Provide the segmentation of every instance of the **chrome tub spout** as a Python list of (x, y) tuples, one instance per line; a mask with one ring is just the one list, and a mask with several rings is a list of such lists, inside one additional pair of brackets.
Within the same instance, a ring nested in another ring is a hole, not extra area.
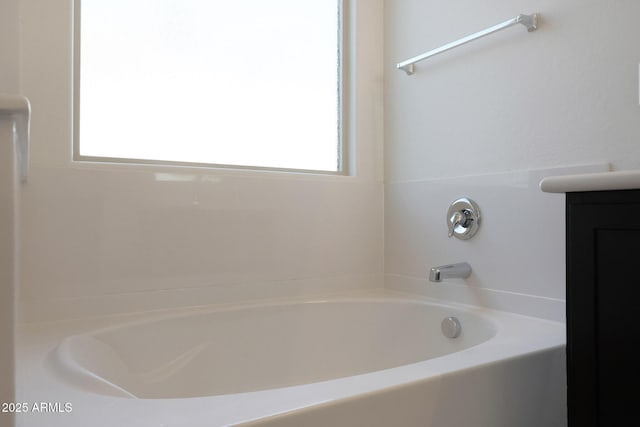
[(454, 264), (433, 267), (431, 268), (429, 276), (429, 280), (432, 282), (442, 282), (442, 280), (450, 278), (460, 278), (465, 279), (469, 277), (472, 271), (471, 266), (465, 262)]

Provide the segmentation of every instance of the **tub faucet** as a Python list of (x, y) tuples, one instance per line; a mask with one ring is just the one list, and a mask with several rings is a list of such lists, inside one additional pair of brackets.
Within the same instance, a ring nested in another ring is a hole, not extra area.
[(450, 278), (461, 278), (465, 279), (469, 277), (472, 271), (471, 266), (465, 262), (454, 264), (433, 267), (431, 268), (429, 276), (429, 280), (432, 282), (440, 282), (445, 279)]

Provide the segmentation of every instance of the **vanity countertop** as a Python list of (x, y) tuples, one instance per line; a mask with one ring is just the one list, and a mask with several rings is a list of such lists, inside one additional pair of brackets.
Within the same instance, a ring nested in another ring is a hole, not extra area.
[(540, 188), (543, 192), (556, 193), (591, 191), (621, 190), (640, 189), (640, 170), (631, 170), (629, 171), (620, 171), (559, 176), (550, 176), (541, 180), (540, 184)]

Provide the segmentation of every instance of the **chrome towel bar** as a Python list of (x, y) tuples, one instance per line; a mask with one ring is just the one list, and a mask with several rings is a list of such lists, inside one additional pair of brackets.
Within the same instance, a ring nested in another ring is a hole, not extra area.
[(437, 48), (399, 63), (395, 66), (399, 69), (405, 71), (408, 75), (412, 75), (415, 71), (415, 63), (416, 63), (464, 44), (517, 24), (521, 24), (525, 26), (530, 33), (537, 29), (538, 14), (526, 15), (520, 14), (513, 18), (508, 20), (449, 43)]
[(13, 121), (14, 133), (14, 141), (16, 145), (16, 152), (18, 165), (21, 181), (26, 182), (28, 176), (29, 162), (29, 154), (30, 122), (31, 108), (29, 100), (25, 97), (20, 95), (8, 94), (0, 93), (0, 116), (7, 116)]

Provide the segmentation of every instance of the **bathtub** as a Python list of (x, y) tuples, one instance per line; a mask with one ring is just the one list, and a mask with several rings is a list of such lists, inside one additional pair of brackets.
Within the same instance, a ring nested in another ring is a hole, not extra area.
[[(159, 313), (120, 320), (117, 326), (100, 327), (115, 321), (65, 323), (53, 334), (51, 324), (40, 331), (36, 325), (25, 331), (26, 347), (40, 351), (25, 351), (23, 375), (41, 370), (18, 395), (27, 402), (54, 402), (64, 410), (18, 414), (18, 426), (37, 426), (47, 416), (47, 426), (229, 426), (415, 426), (490, 427), (565, 426), (564, 324), (479, 308), (449, 305), (387, 292), (377, 292), (348, 297), (280, 301), (243, 306), (202, 308), (172, 313)], [(442, 320), (456, 317), (461, 331), (456, 338), (445, 337), (441, 329)]]

